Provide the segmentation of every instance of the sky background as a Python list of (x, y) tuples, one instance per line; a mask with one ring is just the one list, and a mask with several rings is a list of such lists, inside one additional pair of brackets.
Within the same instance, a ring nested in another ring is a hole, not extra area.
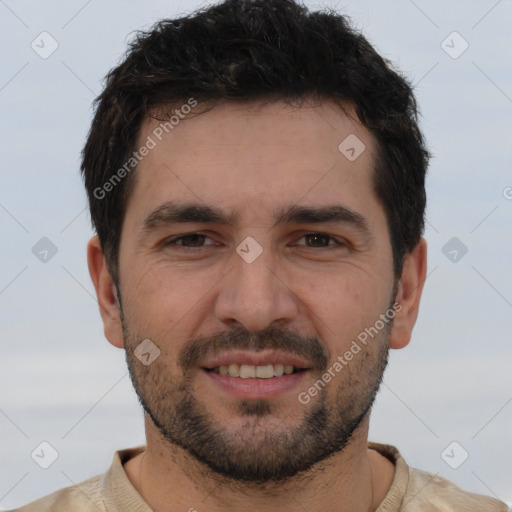
[[(144, 443), (143, 416), (127, 375), (123, 352), (107, 344), (87, 268), (85, 247), (92, 234), (78, 159), (92, 118), (92, 100), (100, 93), (102, 77), (120, 60), (135, 29), (147, 28), (159, 18), (177, 16), (204, 4), (193, 1), (29, 1), (0, 0), (0, 127), (0, 226), (2, 237), (0, 248), (0, 509), (9, 509), (107, 470), (115, 450)], [(434, 156), (427, 178), (429, 267), (419, 318), (409, 347), (393, 352), (371, 417), (370, 440), (396, 445), (410, 465), (448, 478), (464, 489), (495, 496), (512, 504), (512, 378), (511, 373), (512, 351), (512, 146), (511, 141), (512, 79), (512, 1), (395, 0), (391, 2), (355, 0), (335, 3), (305, 2), (310, 8), (329, 6), (349, 15), (382, 55), (394, 62), (413, 81), (422, 113), (422, 127)], [(42, 441), (50, 444), (59, 456), (47, 470), (40, 467), (30, 456)], [(53, 246), (44, 263), (36, 255), (45, 236)], [(44, 59), (40, 54), (59, 44), (55, 51)], [(44, 49), (34, 46), (44, 37)]]

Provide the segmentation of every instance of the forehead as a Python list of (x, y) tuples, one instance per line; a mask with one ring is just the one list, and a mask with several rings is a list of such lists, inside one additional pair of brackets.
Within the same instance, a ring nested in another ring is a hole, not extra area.
[(141, 215), (170, 200), (201, 201), (211, 204), (219, 204), (232, 211), (255, 211), (261, 218), (274, 211), (278, 204), (342, 202), (354, 208), (368, 200), (375, 201), (371, 179), (376, 151), (374, 137), (358, 122), (351, 108), (343, 109), (332, 103), (326, 103), (294, 107), (282, 102), (243, 104), (227, 102), (215, 106), (206, 112), (186, 116), (182, 119), (177, 117), (162, 130), (162, 122), (149, 118), (143, 123), (139, 136), (139, 146), (146, 144), (151, 138), (153, 147), (138, 165), (134, 187), (130, 198), (127, 216), (136, 213)]

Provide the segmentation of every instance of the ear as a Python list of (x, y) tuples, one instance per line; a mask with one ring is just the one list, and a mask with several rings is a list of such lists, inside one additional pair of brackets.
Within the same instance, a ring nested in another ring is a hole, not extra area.
[(99, 239), (96, 235), (89, 242), (87, 248), (87, 256), (89, 272), (96, 291), (97, 298), (104, 327), (104, 332), (106, 337), (111, 344), (119, 348), (124, 348), (124, 341), (122, 329), (120, 306), (118, 300), (116, 286), (108, 270), (106, 262)]
[(398, 287), (396, 299), (397, 306), (389, 343), (391, 348), (397, 349), (405, 347), (411, 339), (412, 331), (417, 319), (420, 301), (424, 283), (426, 278), (427, 260), (427, 248), (425, 239), (421, 238), (416, 247), (409, 253), (405, 255), (402, 273)]

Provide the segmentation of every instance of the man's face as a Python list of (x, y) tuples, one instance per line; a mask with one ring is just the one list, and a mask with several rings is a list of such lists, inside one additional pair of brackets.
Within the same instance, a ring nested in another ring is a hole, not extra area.
[[(140, 132), (141, 145), (151, 136), (158, 143), (139, 164), (122, 231), (119, 259), (124, 339), (132, 380), (148, 415), (166, 440), (180, 446), (216, 472), (240, 480), (260, 482), (287, 478), (343, 449), (369, 412), (387, 362), (390, 321), (356, 351), (352, 341), (375, 324), (394, 302), (394, 282), (391, 245), (385, 214), (370, 182), (377, 149), (370, 133), (336, 106), (329, 104), (298, 109), (279, 103), (252, 106), (226, 103), (198, 116), (185, 119), (160, 141), (152, 134), (159, 123), (147, 120)], [(148, 366), (133, 354), (138, 345), (148, 338), (161, 352)], [(294, 366), (293, 373), (279, 376), (288, 366)], [(241, 365), (242, 376), (236, 376), (236, 365)], [(353, 358), (343, 356), (352, 349)], [(316, 384), (317, 392), (307, 392)]]

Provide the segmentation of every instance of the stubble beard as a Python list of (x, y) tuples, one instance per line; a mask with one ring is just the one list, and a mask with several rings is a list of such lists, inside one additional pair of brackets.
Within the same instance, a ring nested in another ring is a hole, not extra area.
[[(291, 420), (297, 425), (290, 427), (274, 400), (240, 400), (237, 406), (236, 428), (230, 430), (229, 425), (221, 424), (195, 394), (193, 388), (193, 368), (188, 368), (181, 372), (180, 378), (175, 377), (176, 369), (169, 370), (162, 355), (149, 366), (144, 366), (132, 353), (142, 338), (131, 333), (123, 314), (122, 317), (127, 362), (131, 379), (143, 409), (163, 438), (174, 447), (179, 447), (214, 474), (233, 481), (257, 484), (282, 483), (300, 474), (314, 471), (314, 466), (343, 451), (371, 411), (388, 362), (391, 321), (379, 336), (369, 342), (373, 346), (359, 352), (349, 364), (306, 406), (297, 401), (297, 412)], [(201, 348), (211, 346), (249, 348), (269, 348), (273, 342), (279, 340), (275, 348), (310, 347), (303, 356), (316, 358), (321, 365), (315, 373), (315, 381), (322, 376), (329, 360), (320, 342), (314, 338), (303, 338), (291, 332), (271, 329), (257, 335), (240, 330), (223, 333), (201, 341)], [(179, 360), (191, 363), (190, 355), (201, 353), (192, 349), (185, 358), (183, 352)], [(327, 389), (336, 385), (335, 398), (330, 398)], [(161, 348), (166, 344), (152, 340)], [(189, 347), (194, 345), (197, 340), (191, 340)]]

